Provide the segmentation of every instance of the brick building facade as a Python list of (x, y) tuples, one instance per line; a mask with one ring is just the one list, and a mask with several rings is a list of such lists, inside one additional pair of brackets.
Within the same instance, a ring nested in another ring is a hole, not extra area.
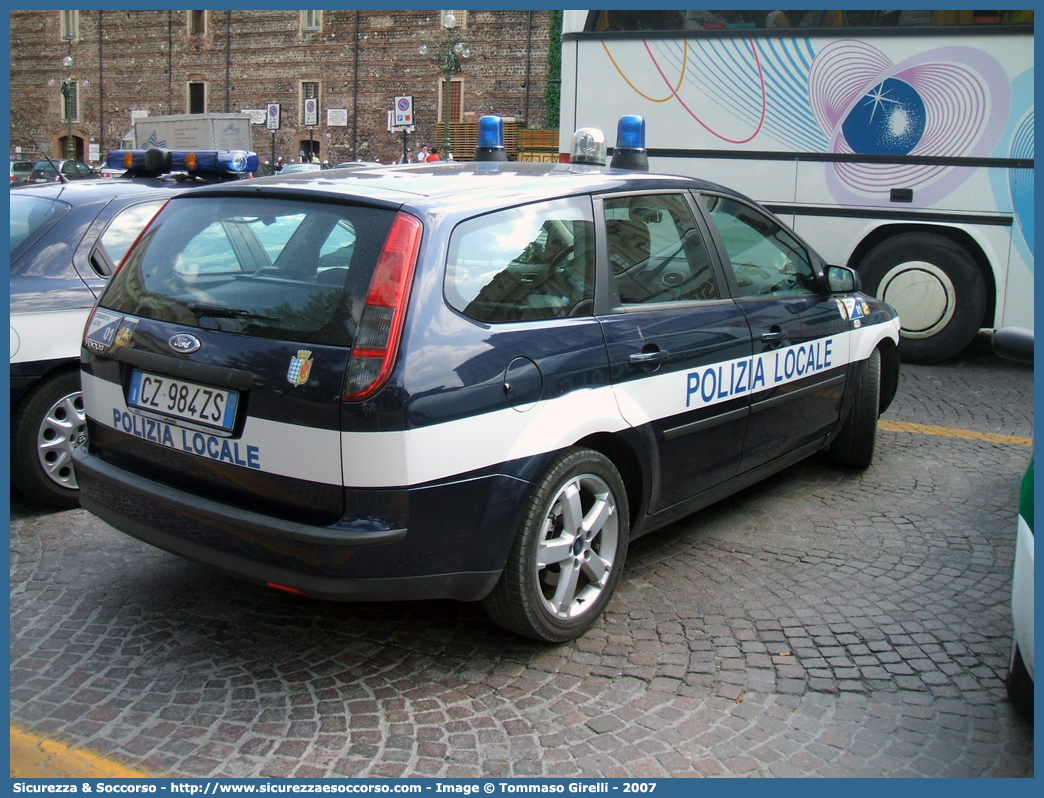
[[(442, 144), (445, 72), (437, 58), (452, 41), (465, 41), (471, 54), (451, 74), (450, 121), (469, 121), (489, 112), (518, 119), (519, 124), (536, 129), (545, 126), (550, 11), (419, 11), (389, 10), (279, 11), (14, 10), (10, 12), (10, 133), (12, 149), (64, 157), (68, 127), (62, 81), (73, 80), (72, 131), (77, 158), (119, 146), (136, 112), (154, 116), (198, 112), (221, 113), (265, 109), (270, 102), (281, 105), (281, 128), (274, 136), (262, 125), (252, 127), (255, 150), (265, 159), (274, 154), (293, 159), (312, 142), (320, 158), (334, 162), (357, 159), (390, 161), (402, 152), (402, 136), (386, 129), (394, 95), (413, 95), (417, 127), (409, 143)], [(318, 100), (318, 123), (310, 130), (304, 124), (305, 100), (311, 95)], [(457, 26), (448, 30), (442, 24), (450, 13)], [(63, 67), (64, 56), (72, 56), (72, 67)]]

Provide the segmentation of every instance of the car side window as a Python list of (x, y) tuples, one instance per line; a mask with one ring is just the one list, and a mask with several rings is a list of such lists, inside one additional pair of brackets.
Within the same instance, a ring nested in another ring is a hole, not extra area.
[(70, 211), (70, 207), (64, 203), (26, 193), (11, 192), (10, 205), (10, 231), (9, 235), (10, 251), (10, 260), (12, 265), (26, 248), (62, 217)]
[(665, 302), (718, 299), (720, 295), (707, 248), (684, 196), (676, 194), (651, 194), (606, 199), (603, 205), (606, 227), (608, 256), (618, 295), (623, 306)]
[(766, 295), (796, 295), (817, 293), (816, 274), (809, 251), (791, 234), (769, 216), (746, 204), (729, 197), (706, 194), (701, 199), (720, 235), (728, 256), (726, 268), (730, 269), (735, 279), (737, 297)]
[(566, 199), (519, 206), (465, 221), (455, 229), (451, 241), (443, 292), (449, 305), (472, 319), (484, 322), (506, 322), (558, 318), (591, 314), (593, 307), (594, 285), (593, 223), (589, 199)]
[[(118, 212), (113, 218), (100, 238), (97, 246), (103, 253), (108, 262), (100, 270), (102, 274), (109, 274), (109, 268), (117, 266), (138, 236), (152, 218), (166, 202), (165, 198), (131, 205)], [(97, 270), (101, 264), (92, 258), (92, 262)]]

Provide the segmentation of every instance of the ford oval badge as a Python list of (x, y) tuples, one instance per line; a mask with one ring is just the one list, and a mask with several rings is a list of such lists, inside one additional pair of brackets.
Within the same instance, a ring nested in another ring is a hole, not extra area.
[(168, 341), (170, 348), (176, 352), (188, 354), (199, 350), (201, 346), (200, 340), (194, 335), (184, 333), (180, 333), (171, 337)]

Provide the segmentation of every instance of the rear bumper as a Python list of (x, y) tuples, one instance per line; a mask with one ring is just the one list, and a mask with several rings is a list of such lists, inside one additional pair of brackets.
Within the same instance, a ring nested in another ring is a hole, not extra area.
[[(325, 527), (297, 523), (213, 501), (153, 481), (113, 465), (90, 453), (78, 452), (75, 462), (82, 506), (121, 531), (164, 550), (256, 582), (270, 583), (317, 598), (339, 600), (480, 599), (492, 589), (500, 574), (517, 524), (497, 509), (518, 505), (502, 499), (525, 490), (527, 483), (500, 475), (401, 492), (411, 514), (419, 520), (408, 528), (376, 524), (365, 530), (336, 525)], [(438, 512), (438, 508), (478, 506), (484, 507), (470, 523), (459, 513)]]

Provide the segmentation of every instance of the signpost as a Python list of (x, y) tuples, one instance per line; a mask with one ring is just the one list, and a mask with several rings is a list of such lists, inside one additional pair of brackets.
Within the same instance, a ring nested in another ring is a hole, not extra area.
[(306, 98), (304, 102), (304, 124), (309, 128), (309, 146), (306, 160), (311, 161), (315, 158), (314, 139), (313, 134), (314, 128), (318, 123), (318, 100), (315, 98)]
[(266, 118), (266, 126), (268, 130), (272, 131), (272, 149), (271, 162), (274, 167), (276, 160), (276, 155), (275, 151), (276, 145), (276, 132), (280, 129), (281, 107), (279, 103), (270, 103), (267, 105)]
[(304, 123), (306, 127), (315, 127), (318, 123), (318, 102), (316, 98), (307, 98), (304, 103)]
[(397, 95), (394, 99), (392, 118), (392, 130), (401, 130), (403, 135), (402, 154), (402, 160), (406, 163), (407, 155), (407, 139), (408, 133), (414, 131), (413, 95)]

